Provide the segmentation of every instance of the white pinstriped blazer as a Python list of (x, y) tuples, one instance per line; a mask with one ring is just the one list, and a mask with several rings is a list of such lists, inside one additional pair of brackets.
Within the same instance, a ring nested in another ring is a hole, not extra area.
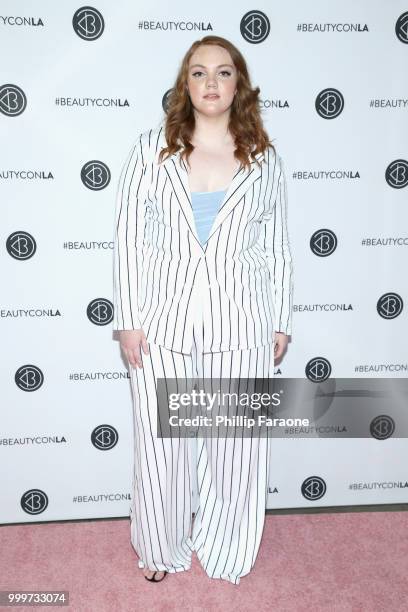
[(163, 123), (139, 134), (130, 151), (122, 169), (117, 190), (114, 241), (113, 291), (114, 313), (113, 330), (129, 330), (143, 328), (148, 341), (179, 352), (190, 353), (193, 342), (193, 325), (201, 315), (204, 321), (204, 352), (212, 352), (250, 348), (273, 342), (273, 331), (292, 334), (293, 266), (287, 226), (287, 186), (282, 159), (270, 149), (257, 155), (260, 166), (253, 160), (249, 169), (238, 170), (227, 190), (204, 246), (200, 242), (195, 225), (188, 180), (187, 166), (178, 151), (158, 165), (158, 153), (166, 144)]

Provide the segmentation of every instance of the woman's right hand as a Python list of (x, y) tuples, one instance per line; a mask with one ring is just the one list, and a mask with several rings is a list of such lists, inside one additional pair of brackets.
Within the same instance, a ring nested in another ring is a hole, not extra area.
[(144, 353), (149, 355), (149, 346), (146, 337), (142, 328), (137, 330), (120, 330), (119, 335), (121, 348), (130, 364), (133, 368), (137, 367), (143, 368), (141, 350), (141, 346)]

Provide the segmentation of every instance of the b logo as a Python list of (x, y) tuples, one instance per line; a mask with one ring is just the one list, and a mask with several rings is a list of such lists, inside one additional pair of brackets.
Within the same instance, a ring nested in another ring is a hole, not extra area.
[(29, 514), (34, 515), (40, 514), (47, 508), (48, 504), (48, 497), (44, 491), (35, 489), (32, 489), (25, 492), (22, 497), (20, 503), (23, 510)]
[(387, 319), (393, 319), (400, 315), (402, 311), (403, 307), (403, 300), (398, 294), (394, 293), (387, 293), (380, 297), (377, 303), (377, 309), (378, 313), (382, 318)]
[(311, 381), (316, 383), (325, 381), (330, 376), (331, 372), (331, 367), (330, 363), (326, 358), (320, 357), (316, 357), (308, 362), (305, 369), (305, 373), (307, 378)]
[(92, 160), (85, 164), (81, 170), (81, 180), (85, 186), (92, 190), (101, 190), (105, 188), (110, 182), (111, 174), (109, 169), (106, 164), (100, 161), (96, 160)]
[(407, 186), (408, 182), (408, 162), (402, 159), (398, 159), (390, 163), (387, 168), (385, 174), (385, 178), (388, 185), (394, 188), (399, 189)]
[(22, 231), (16, 231), (11, 234), (8, 238), (6, 244), (6, 248), (8, 253), (14, 258), (18, 260), (26, 260), (32, 257), (36, 251), (36, 244), (35, 240), (32, 235), (26, 232)]
[(404, 12), (398, 19), (395, 26), (395, 30), (397, 38), (403, 43), (408, 44), (408, 12)]
[(370, 432), (373, 437), (379, 440), (383, 440), (388, 438), (394, 433), (395, 429), (395, 423), (393, 419), (388, 415), (379, 415), (373, 419), (370, 425)]
[(41, 387), (44, 381), (44, 375), (42, 371), (36, 366), (29, 364), (20, 367), (15, 374), (15, 382), (18, 388), (24, 391), (29, 392), (35, 391)]
[(87, 315), (90, 321), (95, 324), (100, 326), (109, 324), (113, 319), (113, 304), (109, 300), (102, 298), (97, 298), (90, 303), (87, 308)]
[(0, 86), (0, 111), (5, 115), (12, 117), (17, 116), (25, 110), (27, 104), (27, 100), (24, 91), (16, 85), (10, 84), (7, 84)]
[(94, 429), (91, 435), (91, 440), (93, 445), (98, 449), (103, 451), (112, 449), (117, 443), (119, 438), (117, 430), (111, 425), (104, 424), (99, 426)]
[(169, 100), (170, 97), (173, 92), (173, 91), (172, 87), (171, 89), (167, 90), (164, 95), (162, 99), (162, 107), (164, 112), (166, 113), (168, 112)]
[(257, 44), (264, 41), (270, 33), (270, 23), (268, 17), (262, 12), (257, 10), (246, 12), (241, 21), (240, 26), (241, 34), (246, 41), (253, 44)]
[(83, 7), (77, 10), (74, 15), (72, 20), (73, 28), (77, 35), (83, 39), (88, 41), (95, 40), (101, 36), (104, 30), (104, 20), (101, 13), (95, 8), (87, 6), (88, 7)]
[(320, 229), (313, 234), (310, 240), (310, 248), (314, 254), (320, 257), (325, 257), (331, 255), (335, 250), (337, 246), (337, 238), (335, 234), (331, 230), (327, 229)]
[(302, 483), (301, 488), (302, 495), (307, 499), (311, 501), (317, 500), (321, 498), (325, 495), (326, 491), (326, 483), (321, 477), (313, 476), (308, 478)]
[(325, 119), (332, 119), (338, 117), (344, 109), (344, 99), (340, 91), (333, 88), (326, 88), (318, 94), (315, 103), (315, 107), (318, 114)]

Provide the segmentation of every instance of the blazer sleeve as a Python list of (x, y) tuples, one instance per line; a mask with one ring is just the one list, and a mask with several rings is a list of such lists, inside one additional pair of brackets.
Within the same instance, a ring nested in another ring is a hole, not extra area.
[(293, 291), (293, 273), (294, 269), (288, 230), (288, 204), (287, 185), (284, 166), (282, 158), (277, 154), (275, 163), (273, 163), (271, 171), (277, 184), (277, 188), (272, 191), (276, 194), (272, 216), (263, 222), (263, 244), (267, 257), (273, 291), (274, 311), (275, 318), (274, 325), (274, 330), (288, 335), (292, 335)]
[(139, 134), (130, 151), (123, 165), (118, 183), (116, 196), (114, 238), (113, 261), (113, 304), (114, 308), (113, 325), (113, 330), (133, 330), (142, 328), (138, 304), (138, 277), (139, 269), (137, 255), (137, 243), (143, 239), (144, 229), (144, 209), (145, 199), (142, 194), (142, 180), (145, 172), (143, 134)]

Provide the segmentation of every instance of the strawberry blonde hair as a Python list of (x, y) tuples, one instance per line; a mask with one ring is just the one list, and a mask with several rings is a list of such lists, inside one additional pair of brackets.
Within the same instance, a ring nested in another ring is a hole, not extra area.
[(256, 154), (263, 152), (269, 146), (275, 149), (263, 126), (259, 101), (260, 87), (252, 88), (246, 63), (240, 51), (229, 41), (225, 38), (213, 35), (209, 35), (193, 43), (186, 53), (182, 61), (172, 90), (168, 97), (168, 102), (165, 123), (165, 137), (168, 145), (160, 150), (159, 163), (161, 163), (165, 154), (169, 156), (183, 148), (182, 155), (188, 163), (188, 159), (194, 148), (190, 141), (194, 131), (195, 123), (192, 104), (187, 89), (187, 82), (189, 62), (192, 55), (201, 45), (218, 45), (227, 50), (237, 71), (237, 78), (236, 93), (230, 108), (229, 129), (234, 139), (235, 145), (235, 156), (245, 168), (250, 166), (249, 155), (254, 161)]

